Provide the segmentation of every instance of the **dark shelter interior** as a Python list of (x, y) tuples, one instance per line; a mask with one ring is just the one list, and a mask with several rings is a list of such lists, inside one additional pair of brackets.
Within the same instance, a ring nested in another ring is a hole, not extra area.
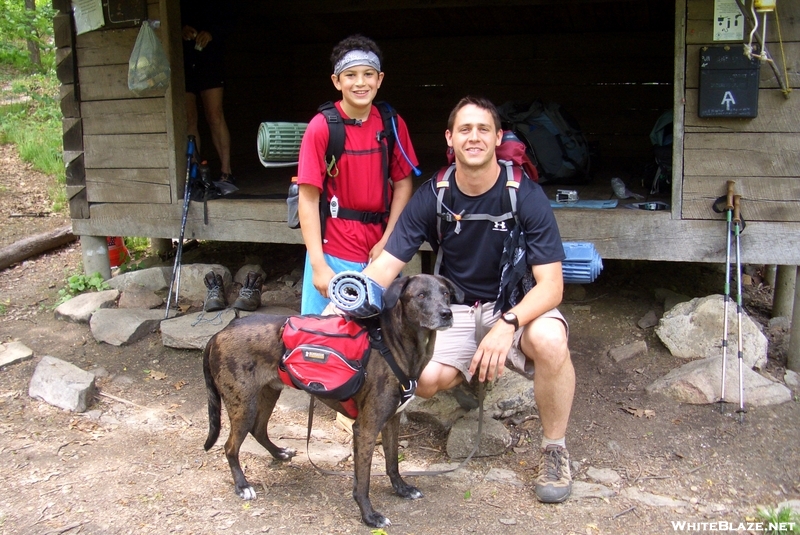
[[(581, 198), (608, 199), (612, 194), (610, 179), (618, 176), (633, 190), (647, 196), (657, 167), (649, 134), (660, 115), (673, 107), (675, 3), (671, 0), (627, 1), (551, 1), (513, 2), (433, 1), (360, 1), (343, 3), (312, 0), (289, 2), (249, 2), (239, 4), (236, 28), (227, 48), (225, 112), (232, 139), (232, 164), (241, 195), (284, 195), (296, 167), (263, 168), (256, 149), (259, 125), (266, 121), (308, 122), (322, 102), (340, 98), (331, 81), (330, 51), (337, 41), (356, 32), (374, 39), (383, 50), (385, 78), (377, 97), (393, 105), (407, 122), (425, 180), (446, 162), (444, 135), (448, 113), (461, 97), (470, 94), (488, 97), (499, 106), (508, 101), (529, 102), (538, 99), (557, 102), (579, 122), (592, 154), (589, 180), (578, 184), (546, 184), (549, 196), (555, 198), (555, 188), (577, 189)], [(210, 142), (210, 135), (201, 118), (201, 136)], [(212, 166), (216, 155), (209, 154)]]

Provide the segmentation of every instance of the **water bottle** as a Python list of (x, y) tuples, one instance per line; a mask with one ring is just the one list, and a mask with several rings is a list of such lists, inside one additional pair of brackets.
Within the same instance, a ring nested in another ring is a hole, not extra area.
[(296, 229), (300, 228), (300, 224), (298, 212), (298, 207), (299, 187), (297, 183), (297, 177), (292, 177), (286, 201), (288, 210), (287, 221), (289, 228)]

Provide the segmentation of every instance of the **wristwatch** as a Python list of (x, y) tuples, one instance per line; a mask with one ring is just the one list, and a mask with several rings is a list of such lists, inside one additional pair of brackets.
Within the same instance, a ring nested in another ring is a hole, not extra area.
[(501, 319), (505, 322), (514, 326), (515, 330), (519, 329), (519, 321), (515, 313), (510, 312), (502, 314)]

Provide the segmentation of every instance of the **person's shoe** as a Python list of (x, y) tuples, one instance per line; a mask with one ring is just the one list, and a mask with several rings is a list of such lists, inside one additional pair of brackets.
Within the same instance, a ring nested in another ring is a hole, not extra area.
[(231, 184), (235, 184), (235, 179), (233, 175), (229, 173), (224, 173), (223, 171), (220, 176), (220, 181), (222, 182), (226, 182)]
[(204, 282), (208, 290), (205, 302), (204, 303), (203, 310), (208, 312), (221, 310), (227, 308), (223, 287), (223, 281), (222, 276), (211, 271), (204, 276)]
[(233, 304), (233, 308), (246, 311), (253, 311), (261, 306), (261, 289), (263, 282), (263, 276), (259, 273), (248, 271), (244, 284), (240, 290), (238, 297)]
[(569, 463), (569, 455), (566, 448), (558, 445), (550, 445), (541, 451), (541, 458), (535, 483), (535, 493), (538, 500), (543, 503), (560, 503), (566, 500), (571, 493), (572, 481)]

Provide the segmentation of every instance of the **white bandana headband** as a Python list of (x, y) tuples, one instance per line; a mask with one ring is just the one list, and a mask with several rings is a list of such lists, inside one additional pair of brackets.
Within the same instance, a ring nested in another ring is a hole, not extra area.
[(340, 74), (345, 70), (357, 66), (361, 66), (365, 65), (374, 68), (377, 72), (381, 72), (380, 61), (377, 55), (372, 52), (361, 50), (351, 50), (344, 55), (336, 64), (334, 68), (334, 75), (338, 76)]

